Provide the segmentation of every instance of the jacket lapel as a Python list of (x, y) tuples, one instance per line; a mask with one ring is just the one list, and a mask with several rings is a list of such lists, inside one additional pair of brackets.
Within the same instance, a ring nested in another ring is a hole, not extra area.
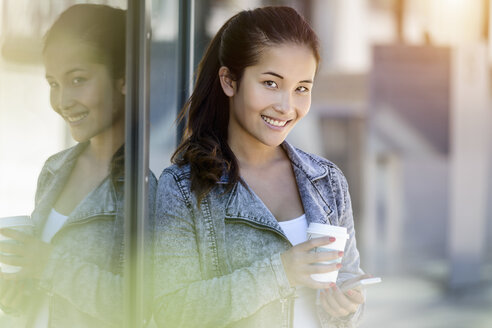
[(299, 192), (306, 216), (308, 224), (312, 222), (326, 224), (331, 224), (330, 217), (333, 211), (328, 202), (326, 195), (322, 196), (319, 185), (328, 174), (328, 169), (308, 154), (300, 151), (285, 141), (282, 145), (291, 161)]
[[(319, 186), (328, 174), (328, 168), (306, 153), (299, 151), (288, 143), (284, 142), (282, 146), (286, 152), (291, 162), (302, 202), (308, 223), (313, 222), (327, 224), (331, 224), (330, 216), (334, 213), (328, 202), (326, 195), (322, 196), (320, 189), (327, 189)], [(226, 219), (243, 220), (249, 223), (270, 229), (285, 237), (283, 231), (275, 218), (270, 211), (256, 194), (249, 188), (238, 182), (232, 190), (226, 206)]]
[(117, 211), (117, 199), (115, 189), (110, 177), (108, 175), (101, 183), (98, 187), (90, 192), (77, 206), (72, 212), (65, 223), (64, 226), (68, 225), (97, 216), (109, 215), (114, 216)]
[(38, 186), (38, 188), (42, 188), (42, 194), (39, 195), (39, 200), (31, 216), (35, 227), (35, 234), (39, 236), (50, 212), (64, 187), (76, 163), (78, 157), (88, 144), (84, 143), (71, 148), (48, 161), (45, 168), (46, 169), (45, 174), (48, 176), (44, 180), (46, 184), (45, 186)]
[(236, 183), (231, 192), (226, 207), (225, 218), (231, 220), (241, 220), (247, 223), (269, 229), (279, 234), (283, 237), (286, 238), (280, 226), (274, 216), (259, 197), (249, 188), (241, 183)]

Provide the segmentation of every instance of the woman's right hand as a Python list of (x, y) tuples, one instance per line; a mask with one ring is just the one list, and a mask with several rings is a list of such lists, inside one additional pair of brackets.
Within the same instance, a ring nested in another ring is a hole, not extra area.
[(319, 262), (331, 261), (343, 256), (343, 252), (335, 251), (311, 252), (312, 249), (329, 244), (335, 241), (335, 237), (322, 237), (312, 239), (292, 247), (281, 255), (282, 262), (289, 282), (292, 287), (299, 286), (303, 286), (315, 289), (327, 289), (335, 284), (331, 282), (319, 282), (312, 279), (310, 274), (315, 274), (332, 272), (340, 269), (341, 263), (324, 264)]

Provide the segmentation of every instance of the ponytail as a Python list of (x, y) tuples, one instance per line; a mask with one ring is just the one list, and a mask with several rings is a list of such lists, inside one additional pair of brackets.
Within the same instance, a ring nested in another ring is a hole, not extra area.
[(225, 172), (229, 172), (230, 186), (239, 180), (239, 171), (237, 161), (227, 142), (227, 135), (229, 116), (229, 100), (222, 89), (218, 73), (221, 66), (220, 57), (220, 52), (222, 36), (227, 27), (227, 22), (218, 32), (209, 45), (198, 67), (197, 77), (193, 93), (182, 109), (178, 117), (179, 122), (188, 117), (183, 139), (171, 158), (172, 163), (180, 165), (191, 164), (191, 174), (192, 190), (197, 194), (199, 201), (211, 190)]

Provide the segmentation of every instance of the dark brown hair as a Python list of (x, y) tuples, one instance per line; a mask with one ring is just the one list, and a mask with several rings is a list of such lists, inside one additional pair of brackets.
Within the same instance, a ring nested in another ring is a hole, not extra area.
[[(44, 39), (43, 54), (49, 45), (61, 40), (71, 40), (83, 43), (92, 46), (96, 52), (92, 59), (96, 62), (106, 66), (112, 79), (116, 80), (125, 77), (126, 27), (126, 11), (105, 5), (89, 4), (79, 4), (70, 7), (61, 14), (46, 33)], [(124, 145), (114, 153), (110, 165), (110, 170), (113, 182), (124, 174)]]
[(319, 49), (319, 42), (315, 33), (306, 21), (293, 9), (289, 7), (264, 7), (251, 10), (241, 11), (226, 22), (220, 29), (210, 43), (198, 67), (196, 83), (192, 95), (183, 108), (178, 119), (188, 118), (185, 133), (181, 142), (172, 158), (172, 162), (179, 165), (189, 164), (191, 168), (191, 178), (192, 188), (200, 199), (210, 191), (223, 174), (227, 174), (229, 181), (229, 189), (237, 182), (241, 182), (237, 160), (227, 143), (229, 115), (229, 100), (222, 89), (218, 74), (221, 65), (227, 67), (231, 73), (239, 89), (241, 79), (246, 67), (255, 65), (260, 58), (262, 52), (265, 48), (289, 42), (309, 46), (312, 50), (317, 62), (320, 60)]

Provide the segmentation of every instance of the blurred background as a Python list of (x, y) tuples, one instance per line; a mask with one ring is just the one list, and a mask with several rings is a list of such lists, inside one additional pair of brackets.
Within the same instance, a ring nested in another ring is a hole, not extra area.
[[(492, 116), (492, 6), (490, 0), (301, 0), (294, 1), (224, 0), (181, 1), (192, 5), (191, 15), (184, 22), (179, 0), (152, 0), (150, 9), (152, 32), (150, 59), (150, 167), (157, 176), (168, 163), (177, 141), (178, 130), (174, 121), (183, 98), (182, 82), (184, 73), (180, 68), (184, 58), (195, 68), (208, 42), (225, 20), (240, 10), (266, 5), (290, 5), (303, 14), (319, 35), (322, 46), (322, 64), (315, 83), (311, 112), (294, 130), (289, 138), (294, 145), (330, 159), (342, 169), (349, 181), (362, 266), (367, 272), (383, 278), (383, 284), (368, 287), (366, 313), (360, 327), (492, 327), (492, 173)], [(37, 175), (48, 156), (73, 144), (63, 122), (51, 109), (40, 54), (43, 34), (60, 12), (72, 4), (84, 2), (103, 3), (126, 8), (126, 1), (86, 1), (0, 0), (0, 217), (27, 214), (32, 210)], [(191, 47), (183, 47), (183, 27), (192, 37)]]

